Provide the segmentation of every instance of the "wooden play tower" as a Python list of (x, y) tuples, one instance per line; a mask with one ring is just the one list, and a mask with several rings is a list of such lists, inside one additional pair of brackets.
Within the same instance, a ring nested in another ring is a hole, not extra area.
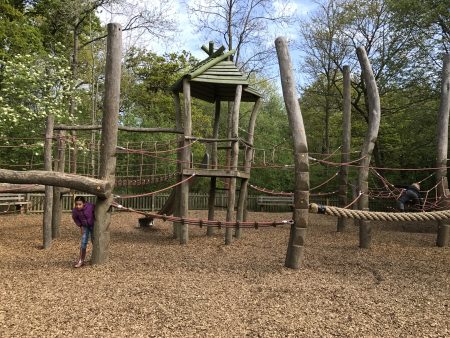
[[(179, 185), (175, 210), (175, 215), (184, 218), (188, 217), (188, 206), (189, 182), (185, 180), (193, 175), (210, 178), (210, 189), (208, 219), (214, 220), (214, 207), (217, 179), (221, 178), (228, 181), (228, 201), (226, 217), (226, 221), (232, 221), (236, 203), (237, 181), (241, 181), (237, 206), (236, 221), (243, 221), (245, 217), (246, 201), (253, 148), (253, 136), (257, 114), (261, 104), (261, 95), (249, 85), (248, 76), (242, 73), (231, 60), (236, 50), (226, 52), (223, 46), (214, 52), (214, 45), (211, 41), (208, 46), (201, 47), (209, 56), (181, 77), (172, 87), (176, 112), (176, 127), (184, 131), (180, 141), (179, 163), (180, 182), (185, 181)], [(193, 97), (215, 104), (213, 131), (210, 139), (193, 137), (192, 128), (191, 101)], [(188, 145), (195, 140), (210, 144), (210, 159), (200, 167), (195, 167), (192, 160), (191, 149)], [(254, 102), (245, 139), (239, 138), (239, 119), (241, 102)], [(227, 120), (227, 138), (219, 139), (219, 124), (221, 113), (221, 102), (228, 102), (229, 106)], [(174, 224), (174, 235), (180, 239), (180, 243), (184, 244), (188, 243), (188, 224)], [(226, 164), (218, 164), (218, 150), (226, 150), (228, 154)], [(226, 227), (225, 244), (231, 244), (233, 236), (232, 228)], [(242, 165), (239, 164), (239, 152), (240, 148), (245, 150), (241, 156)], [(234, 237), (239, 238), (241, 229), (237, 228)], [(213, 235), (213, 227), (208, 227), (208, 234)], [(180, 93), (183, 93), (183, 110), (181, 106)], [(227, 145), (218, 147), (218, 143), (224, 143)]]

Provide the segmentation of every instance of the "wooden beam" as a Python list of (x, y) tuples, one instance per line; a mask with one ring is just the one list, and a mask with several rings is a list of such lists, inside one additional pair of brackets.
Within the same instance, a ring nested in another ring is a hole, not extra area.
[(295, 166), (295, 178), (293, 223), (291, 229), (285, 263), (286, 268), (299, 269), (303, 262), (305, 238), (309, 219), (309, 172), (308, 149), (305, 129), (298, 99), (291, 58), (289, 53), (287, 39), (280, 37), (275, 40), (275, 44), (279, 62), (280, 74), (283, 95), (293, 139)]
[[(237, 85), (236, 90), (231, 117), (231, 139), (238, 139), (239, 121), (241, 99), (243, 90), (242, 85)], [(226, 217), (227, 222), (233, 221), (233, 216), (235, 207), (236, 195), (236, 177), (231, 177), (229, 184), (228, 201)], [(232, 141), (231, 146), (230, 167), (232, 171), (237, 171), (239, 151), (239, 145), (238, 141)], [(225, 245), (229, 245), (232, 243), (233, 235), (233, 230), (231, 227), (227, 227), (225, 231)]]
[[(11, 193), (22, 194), (29, 193), (44, 193), (45, 191), (45, 187), (44, 185), (32, 184), (18, 184), (0, 183), (0, 193)], [(61, 193), (67, 193), (71, 190), (70, 189), (64, 188), (59, 188), (61, 189)]]
[[(450, 99), (450, 54), (444, 54), (442, 75), (440, 103), (438, 116), (437, 137), (438, 141), (437, 150), (437, 160), (436, 167), (440, 169), (436, 169), (436, 183), (442, 183), (438, 185), (438, 196), (444, 199), (448, 191), (447, 165), (448, 151), (448, 129), (449, 121)], [(450, 226), (448, 222), (438, 221), (438, 231), (436, 245), (439, 247), (444, 247), (448, 245), (450, 234)]]
[(0, 169), (0, 183), (23, 184), (37, 184), (51, 186), (63, 187), (91, 194), (104, 198), (111, 193), (111, 186), (109, 182), (97, 179), (71, 174), (55, 172), (39, 171), (36, 170), (32, 171), (16, 171), (4, 169)]
[[(189, 80), (185, 77), (183, 80), (184, 108), (184, 112), (183, 121), (184, 136), (187, 137), (191, 136), (192, 130), (191, 99), (191, 88)], [(184, 218), (188, 217), (189, 205), (188, 207), (189, 193), (189, 182), (186, 181), (180, 185), (180, 217)], [(181, 155), (182, 165), (183, 171), (189, 169), (190, 165), (191, 154), (191, 150), (188, 146), (187, 148), (188, 142), (185, 138), (183, 143), (184, 147), (181, 151), (182, 157)], [(181, 224), (180, 231), (180, 244), (188, 244), (188, 224)]]
[[(242, 179), (240, 187), (240, 192), (238, 202), (238, 206), (236, 218), (237, 221), (242, 221), (245, 219), (248, 190), (248, 179)], [(254, 132), (256, 124), (256, 119), (259, 111), (262, 104), (262, 100), (258, 99), (255, 103), (252, 110), (247, 131), (247, 144), (253, 144), (254, 140)], [(250, 175), (253, 148), (248, 146), (245, 150), (244, 163), (244, 172)], [(236, 239), (239, 239), (241, 235), (241, 229), (235, 229), (235, 235)]]
[[(215, 203), (217, 179), (216, 177), (211, 177), (210, 184), (210, 188), (208, 202), (208, 220), (215, 220)], [(213, 129), (212, 138), (217, 139), (219, 134), (219, 130), (221, 109), (221, 98), (216, 96), (215, 101), (215, 108), (213, 125)], [(217, 142), (213, 142), (211, 150), (211, 169), (217, 169), (218, 163), (218, 151)], [(214, 227), (208, 225), (207, 230), (207, 236), (211, 236), (214, 235), (215, 231)]]
[[(52, 238), (54, 239), (60, 237), (60, 226), (62, 214), (62, 188), (54, 187), (53, 192), (53, 198), (52, 221)], [(57, 140), (57, 157), (55, 162), (55, 166), (54, 170), (58, 172), (64, 172), (65, 164), (65, 138), (64, 140), (65, 132), (59, 130)]]
[[(46, 249), (50, 248), (52, 240), (52, 219), (53, 197), (53, 186), (49, 185), (46, 185), (45, 190), (44, 208), (43, 219), (43, 248)], [(54, 117), (53, 115), (48, 115), (47, 117), (45, 137), (44, 148), (44, 170), (48, 172), (52, 172), (52, 141), (53, 137)]]
[(242, 171), (235, 170), (215, 169), (195, 169), (187, 168), (182, 171), (184, 176), (190, 176), (194, 174), (199, 177), (208, 177), (237, 178), (244, 178), (248, 179), (250, 176), (249, 174)]
[[(342, 135), (343, 146), (341, 156), (341, 163), (347, 163), (350, 161), (351, 139), (351, 90), (350, 67), (346, 64), (343, 68), (343, 112)], [(347, 194), (348, 188), (348, 177), (349, 167), (346, 165), (341, 165), (339, 172), (339, 206), (344, 207), (348, 204)], [(343, 232), (347, 224), (351, 222), (348, 218), (339, 217), (337, 221), (337, 232)]]
[[(116, 159), (115, 154), (117, 145), (118, 129), (118, 123), (120, 95), (122, 45), (122, 29), (120, 25), (115, 23), (109, 23), (107, 26), (108, 31), (106, 60), (105, 79), (104, 111), (102, 121), (101, 146), (100, 157), (99, 178), (107, 182), (112, 190), (114, 188), (115, 180)], [(113, 197), (110, 192), (105, 198), (97, 198), (95, 210), (94, 241), (92, 257), (92, 264), (98, 264), (105, 263), (109, 257), (109, 250), (110, 234), (109, 230), (111, 221), (111, 205), (113, 201)]]
[[(182, 115), (180, 95), (177, 91), (173, 93), (173, 98), (175, 110), (175, 121), (177, 130), (182, 130), (183, 126), (182, 119)], [(181, 185), (177, 185), (175, 189), (175, 195), (174, 197), (175, 201), (174, 212), (174, 216), (180, 217), (180, 203), (181, 189)], [(177, 151), (177, 161), (176, 166), (177, 172), (181, 173), (182, 170), (182, 161), (183, 153), (181, 149)], [(174, 221), (173, 226), (173, 237), (179, 240), (180, 236), (181, 224)], [(184, 144), (183, 136), (179, 135), (176, 137), (178, 138), (177, 143), (179, 148), (182, 148)], [(179, 182), (183, 179), (180, 173), (177, 177), (177, 182)]]
[[(170, 128), (147, 128), (135, 127), (123, 126), (118, 126), (118, 130), (127, 132), (131, 132), (154, 133), (170, 133), (183, 134), (183, 131), (181, 130)], [(83, 130), (87, 131), (92, 130), (102, 130), (102, 126), (98, 125), (77, 125), (73, 126), (65, 125), (58, 125), (54, 127), (54, 130), (70, 130), (68, 131), (77, 130)]]

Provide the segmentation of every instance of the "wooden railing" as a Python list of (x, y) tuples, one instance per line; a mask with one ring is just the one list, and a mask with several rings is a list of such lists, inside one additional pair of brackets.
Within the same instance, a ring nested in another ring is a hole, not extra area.
[[(155, 195), (138, 197), (130, 199), (122, 200), (120, 197), (116, 198), (117, 203), (138, 210), (149, 211), (153, 212), (161, 209), (167, 200), (169, 194), (163, 193)], [(43, 213), (44, 194), (40, 193), (23, 194), (24, 199), (30, 202), (28, 213)], [(189, 210), (208, 210), (208, 194), (204, 193), (191, 193), (189, 196)], [(226, 210), (227, 206), (228, 198), (226, 193), (216, 193), (215, 205), (218, 210)], [(289, 202), (285, 205), (281, 204), (275, 205), (266, 205), (263, 210), (267, 212), (290, 211)], [(249, 195), (247, 203), (248, 210), (253, 211), (262, 211), (257, 202), (259, 195)], [(69, 194), (63, 196), (62, 203), (63, 207), (63, 211), (67, 212), (71, 210), (73, 206), (74, 195)], [(313, 202), (321, 204), (337, 205), (337, 197), (332, 197), (314, 198)], [(96, 199), (95, 195), (81, 194), (77, 194), (77, 196), (84, 196), (88, 202), (95, 203)]]

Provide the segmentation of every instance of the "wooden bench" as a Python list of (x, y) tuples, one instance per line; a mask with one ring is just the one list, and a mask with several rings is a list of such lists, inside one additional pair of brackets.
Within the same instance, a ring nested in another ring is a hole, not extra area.
[[(17, 211), (21, 213), (22, 213), (27, 210), (31, 202), (26, 200), (26, 195), (22, 194), (15, 194), (1, 193), (0, 196), (0, 210), (4, 212)], [(14, 210), (11, 210), (11, 207), (14, 207)]]
[(262, 211), (264, 208), (264, 206), (288, 206), (292, 207), (293, 205), (293, 196), (258, 196), (256, 201), (257, 207), (258, 210)]

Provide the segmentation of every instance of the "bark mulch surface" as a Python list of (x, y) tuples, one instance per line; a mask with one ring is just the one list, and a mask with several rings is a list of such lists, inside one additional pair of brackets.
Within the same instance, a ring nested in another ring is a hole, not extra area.
[[(0, 217), (0, 337), (43, 336), (102, 336), (191, 337), (195, 336), (228, 337), (248, 336), (253, 337), (450, 337), (450, 248), (436, 248), (432, 224), (423, 227), (406, 224), (374, 224), (372, 249), (359, 250), (357, 226), (348, 226), (345, 233), (335, 233), (335, 219), (312, 214), (306, 244), (305, 265), (296, 272), (283, 267), (289, 232), (288, 226), (255, 230), (243, 230), (243, 239), (228, 246), (223, 246), (223, 232), (212, 237), (205, 237), (206, 229), (190, 228), (190, 243), (182, 247), (172, 239), (171, 224), (160, 221), (151, 229), (135, 229), (138, 216), (127, 213), (115, 213), (112, 219), (109, 263), (101, 266), (86, 266), (80, 269), (71, 268), (77, 257), (80, 236), (69, 215), (64, 215), (60, 238), (54, 242), (50, 250), (41, 250), (41, 216), (17, 215)], [(292, 214), (250, 213), (249, 219), (260, 220), (289, 219)], [(206, 212), (191, 212), (193, 217), (206, 217)]]

